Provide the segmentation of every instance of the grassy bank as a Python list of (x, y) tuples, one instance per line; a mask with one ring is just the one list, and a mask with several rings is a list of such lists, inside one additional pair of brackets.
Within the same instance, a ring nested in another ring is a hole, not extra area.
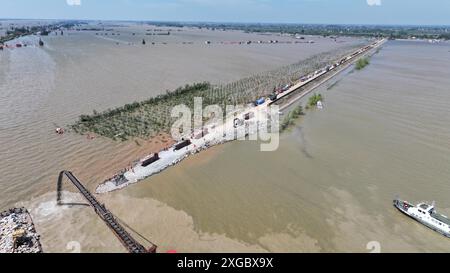
[(203, 107), (210, 105), (218, 105), (225, 109), (227, 105), (237, 105), (249, 103), (263, 96), (268, 96), (276, 88), (297, 82), (300, 77), (335, 62), (354, 50), (357, 46), (356, 45), (313, 56), (303, 61), (249, 77), (225, 85), (212, 85), (206, 82), (189, 85), (156, 97), (140, 102), (136, 102), (114, 109), (109, 109), (100, 113), (96, 111), (89, 115), (81, 115), (79, 120), (70, 126), (73, 131), (80, 134), (92, 133), (115, 140), (126, 140), (134, 138), (150, 138), (162, 132), (169, 133), (172, 125), (175, 120), (171, 118), (171, 111), (174, 106), (184, 104), (193, 110), (194, 97), (203, 97)]

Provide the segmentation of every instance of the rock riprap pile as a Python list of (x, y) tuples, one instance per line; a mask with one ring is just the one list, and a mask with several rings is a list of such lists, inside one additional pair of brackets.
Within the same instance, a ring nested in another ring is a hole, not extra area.
[(42, 253), (42, 247), (40, 241), (40, 235), (36, 232), (30, 213), (24, 208), (15, 208), (0, 213), (0, 253)]

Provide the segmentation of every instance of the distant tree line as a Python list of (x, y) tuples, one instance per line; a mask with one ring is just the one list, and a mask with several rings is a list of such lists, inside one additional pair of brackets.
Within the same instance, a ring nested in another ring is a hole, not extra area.
[(450, 31), (448, 26), (404, 26), (350, 25), (320, 24), (275, 24), (253, 23), (191, 23), (169, 22), (151, 22), (151, 24), (168, 27), (180, 27), (187, 26), (196, 27), (201, 29), (220, 30), (241, 30), (246, 32), (259, 33), (276, 33), (296, 35), (296, 34), (305, 35), (318, 35), (326, 37), (333, 36), (378, 37), (382, 37), (394, 39), (406, 39), (414, 37), (418, 39), (441, 39), (450, 40)]

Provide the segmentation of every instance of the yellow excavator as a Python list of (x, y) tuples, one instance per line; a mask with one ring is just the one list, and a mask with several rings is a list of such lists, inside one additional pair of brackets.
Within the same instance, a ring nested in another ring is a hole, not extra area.
[(13, 253), (17, 249), (19, 245), (23, 243), (23, 242), (26, 237), (26, 231), (22, 229), (16, 229), (13, 233)]

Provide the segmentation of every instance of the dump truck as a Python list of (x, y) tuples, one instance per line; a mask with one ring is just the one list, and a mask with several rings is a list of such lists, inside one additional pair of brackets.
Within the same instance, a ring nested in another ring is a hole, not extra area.
[(158, 153), (155, 153), (155, 154), (147, 159), (144, 160), (141, 165), (142, 167), (146, 167), (159, 160), (160, 158)]
[(182, 149), (192, 144), (190, 140), (185, 140), (175, 145), (175, 151), (181, 150)]

